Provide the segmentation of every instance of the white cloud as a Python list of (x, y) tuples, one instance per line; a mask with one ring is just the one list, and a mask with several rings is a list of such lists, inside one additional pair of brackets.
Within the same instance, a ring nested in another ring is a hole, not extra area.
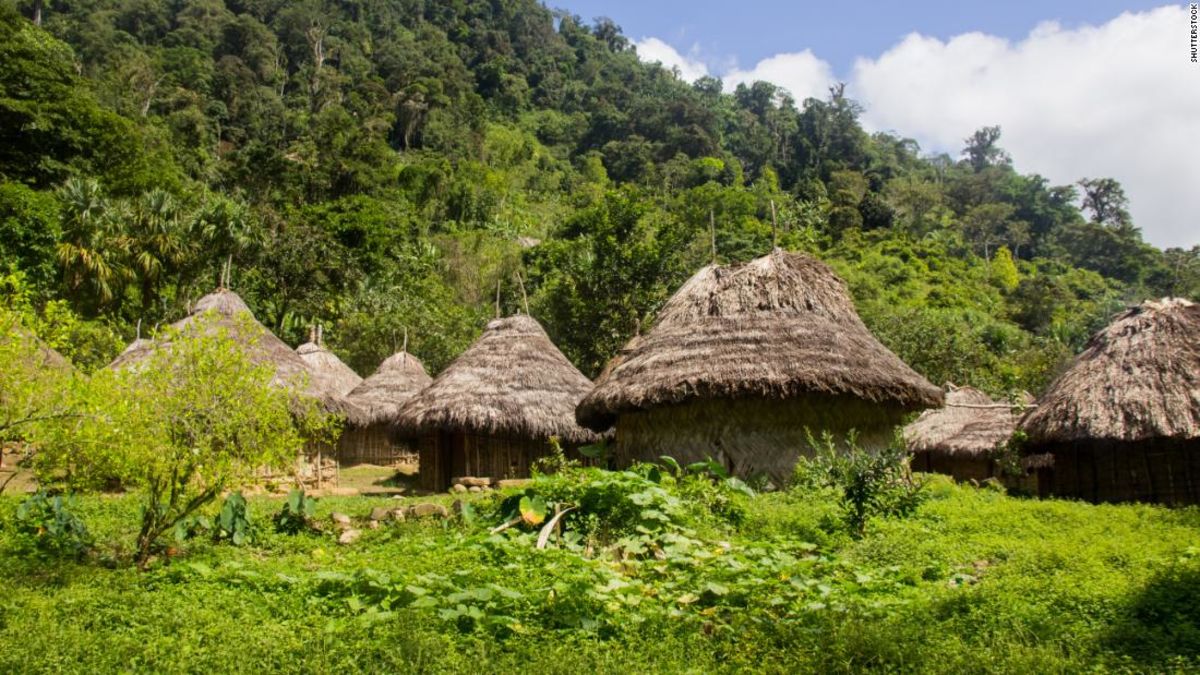
[(656, 62), (668, 69), (678, 68), (680, 79), (690, 83), (709, 74), (705, 64), (696, 57), (697, 48), (693, 48), (686, 57), (669, 44), (657, 38), (649, 37), (634, 42), (640, 60), (650, 63)]
[(726, 73), (723, 79), (727, 90), (731, 90), (739, 84), (748, 84), (758, 80), (767, 81), (787, 89), (799, 105), (808, 97), (827, 98), (829, 86), (837, 82), (829, 64), (815, 56), (809, 49), (799, 52), (778, 54), (762, 60), (749, 70), (734, 69)]
[(1140, 13), (1126, 13), (1102, 25), (1066, 30), (1054, 22), (1041, 24), (1024, 39), (1015, 43), (976, 32), (957, 36), (946, 42), (912, 33), (876, 59), (860, 59), (853, 68), (849, 93), (867, 107), (863, 124), (916, 138), (925, 148), (957, 154), (967, 136), (981, 126), (999, 124), (1003, 132), (1000, 145), (1010, 152), (1019, 171), (1040, 173), (1056, 184), (1072, 183), (1083, 177), (1115, 177), (1125, 186), (1134, 219), (1150, 242), (1164, 246), (1200, 244), (1200, 220), (1185, 206), (1200, 187), (1200, 163), (1194, 149), (1200, 129), (1200, 70), (1186, 58), (1186, 13), (1181, 5)]
[[(859, 58), (848, 77), (850, 95), (865, 106), (864, 126), (917, 139), (925, 150), (959, 153), (967, 136), (982, 126), (999, 124), (1004, 132), (999, 144), (1011, 153), (1019, 172), (1042, 174), (1055, 184), (1070, 184), (1084, 177), (1114, 177), (1122, 183), (1130, 199), (1132, 216), (1150, 242), (1162, 247), (1200, 245), (1200, 220), (1191, 206), (1200, 191), (1200, 68), (1188, 61), (1188, 15), (1178, 4), (1140, 13), (1125, 13), (1102, 25), (1066, 29), (1055, 23), (1043, 23), (1018, 42), (980, 33), (962, 34), (945, 41), (912, 33), (876, 58)], [(729, 85), (761, 78), (789, 89), (798, 102), (808, 96), (825, 97), (835, 77), (829, 64), (808, 51), (774, 55), (745, 70), (731, 69), (723, 77)], [(687, 59), (660, 41), (681, 63), (698, 64), (695, 48)]]

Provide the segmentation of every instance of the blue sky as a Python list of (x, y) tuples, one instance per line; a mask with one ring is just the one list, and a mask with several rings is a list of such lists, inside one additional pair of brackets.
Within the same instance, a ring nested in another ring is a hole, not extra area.
[(981, 126), (1000, 125), (1000, 145), (1011, 153), (1017, 171), (1040, 174), (1059, 186), (1086, 178), (1113, 177), (1122, 183), (1130, 200), (1130, 211), (1147, 240), (1161, 247), (1200, 245), (1200, 227), (1182, 195), (1194, 194), (1200, 183), (1200, 162), (1183, 150), (1194, 139), (1200, 114), (1200, 65), (1189, 63), (1189, 17), (1185, 3), (1040, 0), (957, 2), (943, 0), (903, 3), (862, 0), (853, 3), (766, 1), (685, 2), (678, 0), (547, 0), (546, 4), (572, 12), (587, 21), (605, 15), (622, 27), (643, 60), (662, 63), (688, 82), (703, 75), (721, 76), (728, 90), (741, 83), (764, 79), (788, 90), (798, 102), (808, 97), (825, 98), (832, 83), (845, 82), (848, 94), (866, 108), (861, 120), (868, 131), (885, 131), (917, 140), (924, 151), (958, 154), (966, 137)]
[(976, 1), (929, 0), (921, 2), (886, 2), (878, 0), (847, 2), (756, 1), (610, 0), (545, 0), (548, 7), (565, 9), (588, 21), (603, 15), (613, 19), (632, 40), (655, 36), (685, 53), (698, 46), (698, 55), (712, 70), (723, 71), (734, 61), (744, 67), (777, 53), (809, 49), (832, 65), (836, 74), (846, 74), (857, 56), (876, 56), (912, 31), (943, 39), (975, 31), (1012, 39), (1024, 37), (1041, 21), (1056, 20), (1066, 28), (1103, 23), (1127, 11), (1145, 10), (1165, 3), (1157, 2), (1094, 0), (1089, 2), (1056, 0)]

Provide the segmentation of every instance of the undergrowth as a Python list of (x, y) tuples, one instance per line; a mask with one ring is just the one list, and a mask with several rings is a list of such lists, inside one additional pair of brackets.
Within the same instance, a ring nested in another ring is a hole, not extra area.
[[(137, 525), (137, 505), (122, 497), (79, 497), (72, 512), (89, 527), (93, 551), (80, 560), (33, 555), (12, 523), (18, 499), (0, 499), (0, 581), (6, 589), (0, 608), (0, 670), (5, 672), (92, 671), (299, 671), (598, 672), (799, 671), (1056, 672), (1085, 670), (1184, 671), (1200, 666), (1200, 583), (1200, 514), (1195, 510), (1025, 500), (933, 479), (907, 516), (878, 514), (859, 540), (846, 523), (839, 496), (828, 489), (752, 494), (711, 475), (647, 466), (619, 473), (568, 467), (516, 491), (470, 496), (467, 518), (409, 520), (367, 530), (352, 546), (337, 546), (330, 512), (350, 513), (362, 527), (371, 508), (398, 504), (383, 498), (323, 498), (304, 510), (314, 526), (281, 532), (262, 526), (241, 547), (196, 536), (140, 574), (120, 547)], [(285, 508), (281, 498), (248, 497), (246, 517), (263, 523)]]

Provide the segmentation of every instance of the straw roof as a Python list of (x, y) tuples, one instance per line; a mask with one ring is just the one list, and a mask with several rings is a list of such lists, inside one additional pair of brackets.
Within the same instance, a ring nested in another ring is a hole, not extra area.
[(1200, 305), (1178, 298), (1165, 298), (1159, 301), (1147, 301), (1118, 315), (1111, 324), (1094, 335), (1072, 365), (1049, 386), (1036, 408), (1020, 422), (1032, 444), (1081, 441), (1139, 441), (1155, 438), (1200, 439)]
[(857, 314), (845, 284), (827, 265), (808, 255), (778, 251), (744, 264), (703, 267), (664, 305), (653, 328), (645, 335), (633, 339), (607, 367), (576, 412), (580, 423), (594, 429), (608, 428), (620, 413), (703, 399), (740, 398), (786, 399), (811, 394), (853, 397), (904, 411), (940, 405), (943, 393), (894, 355), (871, 334)]
[(313, 386), (324, 394), (334, 396), (345, 396), (363, 381), (361, 377), (322, 344), (309, 341), (296, 348), (296, 353), (306, 365), (311, 376)]
[(402, 407), (395, 419), (399, 427), (407, 432), (422, 433), (440, 430), (541, 439), (556, 435), (569, 443), (592, 442), (598, 436), (578, 426), (573, 418), (576, 405), (593, 385), (553, 344), (540, 324), (529, 316), (520, 315), (491, 321), (481, 336), (427, 387)]
[(950, 385), (945, 396), (945, 407), (923, 411), (919, 418), (904, 428), (904, 436), (910, 451), (973, 456), (984, 455), (1007, 442), (1014, 430), (1020, 409), (1032, 403), (1032, 397), (1025, 393), (1013, 404), (995, 401), (985, 393), (972, 387), (957, 388)]
[(367, 425), (391, 422), (395, 419), (401, 407), (432, 382), (423, 365), (416, 357), (406, 352), (400, 352), (385, 359), (375, 373), (364, 380), (347, 395), (347, 399), (363, 412), (362, 422)]
[[(328, 412), (350, 415), (358, 412), (341, 397), (329, 394), (316, 387), (305, 363), (290, 347), (257, 321), (248, 307), (236, 293), (224, 288), (220, 288), (197, 301), (188, 316), (172, 324), (172, 328), (184, 332), (193, 329), (201, 317), (209, 313), (213, 316), (214, 328), (227, 330), (229, 337), (246, 349), (248, 357), (253, 363), (270, 365), (274, 370), (273, 384), (280, 386), (293, 386), (305, 382), (304, 394), (317, 399)], [(162, 341), (140, 340), (131, 344), (109, 367), (116, 368), (135, 368), (146, 362)]]

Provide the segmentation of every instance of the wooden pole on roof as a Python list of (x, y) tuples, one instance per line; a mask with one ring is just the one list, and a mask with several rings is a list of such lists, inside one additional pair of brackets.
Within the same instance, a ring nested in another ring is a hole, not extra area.
[(495, 302), (495, 317), (499, 319), (501, 315), (500, 306), (501, 280), (498, 278), (497, 280)]
[(531, 315), (529, 309), (528, 300), (522, 276), (519, 271), (515, 272), (521, 292), (526, 315)]
[(772, 250), (778, 247), (778, 231), (776, 215), (776, 207), (774, 199), (770, 200), (772, 227)]
[(710, 234), (711, 256), (713, 265), (717, 262), (717, 253), (715, 235), (715, 217), (713, 209), (710, 208)]

